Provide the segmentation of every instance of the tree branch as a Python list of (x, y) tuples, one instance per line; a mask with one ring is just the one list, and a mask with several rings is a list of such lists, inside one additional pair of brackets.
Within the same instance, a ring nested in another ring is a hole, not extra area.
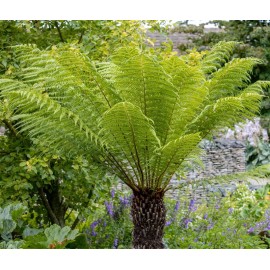
[(42, 188), (39, 188), (38, 191), (44, 205), (52, 221), (56, 224), (60, 225), (58, 220), (53, 211), (52, 210), (51, 206), (50, 205)]
[(57, 21), (55, 21), (55, 24), (54, 22), (56, 28), (57, 28), (58, 33), (61, 41), (62, 42), (64, 43), (65, 42), (63, 37), (59, 26)]

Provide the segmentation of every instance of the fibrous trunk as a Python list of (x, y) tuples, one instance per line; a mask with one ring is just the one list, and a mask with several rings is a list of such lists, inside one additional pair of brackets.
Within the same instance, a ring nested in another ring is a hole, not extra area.
[(134, 196), (132, 202), (132, 207), (131, 212), (133, 220), (134, 227), (133, 236), (133, 247), (136, 249), (163, 249), (164, 247), (162, 240), (164, 227), (165, 225), (166, 211), (163, 199), (165, 193), (151, 190), (142, 190), (138, 192), (134, 192)]

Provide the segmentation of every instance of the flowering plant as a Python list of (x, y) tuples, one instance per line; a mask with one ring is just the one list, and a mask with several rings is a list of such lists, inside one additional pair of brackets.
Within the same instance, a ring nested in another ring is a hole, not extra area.
[[(199, 201), (195, 198), (181, 195), (179, 199), (166, 198), (167, 216), (164, 239), (164, 243), (167, 248), (188, 249), (186, 248), (201, 249), (210, 249), (214, 248), (218, 249), (261, 248), (266, 248), (265, 244), (259, 237), (260, 230), (267, 229), (270, 225), (269, 208), (269, 202), (263, 200), (259, 191), (250, 191), (247, 185), (242, 184), (237, 186), (236, 191), (229, 196), (221, 198), (219, 194), (214, 193), (209, 197), (207, 201)], [(89, 219), (86, 228), (90, 248), (131, 248), (132, 234), (133, 228), (130, 213), (130, 202), (131, 198), (129, 194), (124, 194), (119, 191), (112, 191), (108, 196), (107, 201), (96, 215)]]

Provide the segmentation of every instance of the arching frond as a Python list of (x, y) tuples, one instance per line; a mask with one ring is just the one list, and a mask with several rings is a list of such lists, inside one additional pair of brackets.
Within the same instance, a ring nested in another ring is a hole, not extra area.
[(186, 129), (187, 133), (193, 132), (200, 132), (201, 136), (204, 137), (208, 135), (212, 131), (222, 127), (232, 127), (235, 123), (240, 122), (246, 119), (250, 119), (254, 114), (258, 112), (261, 99), (261, 95), (253, 92), (254, 93), (244, 93), (239, 95), (235, 97), (227, 97), (218, 99), (215, 103), (206, 106), (203, 110)]
[[(51, 98), (47, 94), (42, 92), (43, 89), (32, 88), (25, 84), (14, 80), (0, 80), (0, 87), (5, 89), (1, 91), (1, 95), (9, 100), (11, 108), (17, 112), (11, 119), (16, 120), (17, 124), (15, 126), (19, 128), (20, 132), (27, 132), (30, 136), (35, 137), (37, 136), (49, 145), (51, 145), (57, 148), (72, 152), (84, 151), (92, 145), (88, 143), (92, 141), (101, 146), (103, 145), (102, 140), (97, 135), (96, 130), (91, 128), (96, 126), (87, 123), (78, 115)], [(65, 143), (67, 144), (65, 149)]]
[(248, 85), (250, 81), (250, 74), (254, 66), (258, 64), (262, 63), (262, 61), (258, 59), (254, 58), (244, 58), (242, 59), (234, 59), (228, 63), (222, 68), (213, 74), (212, 78), (208, 81), (207, 81), (206, 85), (209, 90), (209, 102), (214, 101), (220, 98), (225, 97), (230, 95), (232, 96), (239, 93), (239, 90)]
[(232, 55), (234, 49), (238, 43), (238, 42), (231, 41), (229, 42), (221, 41), (212, 47), (212, 48), (205, 56), (202, 60), (201, 63), (202, 67), (201, 65), (202, 70), (205, 74), (209, 74), (216, 71), (220, 68), (227, 62), (228, 62)]
[(100, 132), (108, 144), (108, 149), (118, 163), (122, 163), (122, 164), (128, 172), (128, 175), (136, 179), (137, 183), (141, 186), (145, 188), (149, 180), (150, 173), (152, 169), (152, 161), (155, 155), (156, 149), (160, 146), (160, 142), (154, 130), (152, 121), (146, 117), (138, 107), (128, 102), (122, 102), (115, 105), (105, 113), (103, 118), (99, 124), (102, 128)]
[(183, 134), (185, 129), (185, 126), (190, 123), (196, 114), (200, 109), (205, 99), (208, 94), (208, 89), (204, 86), (205, 78), (203, 72), (197, 67), (189, 66), (182, 60), (178, 56), (174, 56), (162, 62), (162, 64), (166, 72), (171, 76), (171, 80), (176, 89), (177, 97), (174, 102), (174, 108), (171, 115), (169, 119), (170, 123), (169, 128), (166, 135), (166, 142), (174, 140)]
[(178, 168), (179, 168), (183, 161), (185, 161), (189, 155), (191, 155), (194, 151), (198, 151), (197, 145), (202, 140), (198, 132), (194, 134), (189, 134), (181, 137), (175, 140), (171, 141), (164, 146), (159, 149), (159, 153), (160, 157), (155, 173), (156, 183), (156, 187), (163, 186), (164, 188), (168, 185), (171, 178)]
[(117, 72), (114, 84), (119, 94), (124, 100), (132, 103), (141, 108), (142, 112), (149, 118), (153, 120), (156, 133), (162, 143), (164, 142), (167, 131), (169, 129), (171, 116), (174, 110), (174, 105), (177, 98), (177, 94), (173, 85), (170, 81), (170, 77), (164, 71), (161, 65), (154, 59), (133, 48), (122, 48), (113, 56), (113, 61), (117, 66)]

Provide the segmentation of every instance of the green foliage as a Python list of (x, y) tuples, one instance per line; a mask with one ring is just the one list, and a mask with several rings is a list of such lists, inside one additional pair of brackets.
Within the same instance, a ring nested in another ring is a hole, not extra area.
[[(213, 21), (218, 27), (223, 29), (219, 32), (199, 33), (198, 36), (193, 38), (193, 45), (197, 48), (208, 48), (222, 41), (239, 42), (239, 44), (234, 51), (235, 57), (255, 57), (262, 60), (261, 64), (256, 66), (253, 71), (251, 78), (253, 82), (257, 80), (269, 80), (270, 68), (270, 55), (269, 44), (270, 29), (269, 20), (231, 20), (227, 21)], [(269, 94), (269, 90), (267, 87), (264, 92), (265, 96), (262, 102), (261, 113), (263, 118), (266, 118), (264, 127), (268, 128), (269, 111), (270, 105)]]
[(28, 236), (24, 238), (25, 242), (22, 247), (22, 248), (39, 249), (61, 249), (65, 248), (65, 246), (72, 242), (78, 235), (78, 230), (71, 230), (71, 228), (67, 226), (66, 226), (62, 228), (58, 225), (57, 224), (53, 224), (53, 225), (47, 228), (42, 232), (37, 234), (31, 235)]
[[(71, 225), (75, 218), (74, 214), (79, 213), (83, 216), (85, 211), (88, 212), (88, 207), (94, 207), (94, 202), (103, 197), (102, 193), (111, 186), (111, 178), (105, 176), (105, 172), (87, 161), (83, 156), (77, 156), (73, 158), (68, 158), (62, 155), (48, 153), (45, 147), (40, 146), (40, 144), (36, 144), (32, 145), (21, 138), (16, 140), (11, 136), (0, 136), (1, 145), (0, 168), (1, 173), (0, 178), (0, 205), (11, 203), (15, 201), (27, 202), (34, 223), (48, 224), (50, 220), (43, 203), (39, 195), (39, 189), (41, 188), (48, 191), (48, 193), (52, 192), (53, 187), (56, 183), (57, 179), (61, 179), (59, 186), (59, 192), (64, 200), (69, 212), (75, 213), (68, 218), (66, 222)], [(103, 180), (100, 184), (96, 185), (96, 178)]]
[(6, 249), (23, 248), (65, 248), (65, 246), (74, 241), (74, 240), (78, 235), (78, 230), (72, 230), (70, 227), (66, 226), (62, 228), (55, 224), (45, 229), (39, 228), (31, 228), (27, 223), (27, 216), (28, 208), (20, 203), (14, 203), (8, 205), (2, 209), (0, 207), (0, 231), (1, 235), (0, 242), (0, 248)]
[(140, 44), (145, 46), (145, 41), (152, 42), (146, 39), (146, 25), (150, 31), (156, 30), (160, 32), (165, 31), (167, 28), (163, 21), (115, 20), (63, 20), (59, 21), (45, 20), (18, 20), (14, 21), (8, 20), (6, 21), (0, 21), (0, 47), (4, 49), (0, 52), (0, 74), (4, 73), (9, 74), (19, 67), (19, 63), (16, 59), (14, 51), (9, 48), (12, 46), (22, 44), (36, 44), (38, 48), (44, 49), (60, 43), (63, 45), (68, 43), (79, 48), (93, 59), (98, 60), (106, 58), (116, 49), (120, 46), (131, 44), (138, 45)]
[[(270, 83), (260, 82), (250, 85), (250, 73), (259, 60), (252, 58), (230, 60), (234, 43), (221, 43), (204, 56), (192, 55), (181, 58), (174, 56), (161, 58), (149, 52), (140, 50), (136, 47), (123, 47), (116, 51), (109, 62), (99, 64), (89, 60), (87, 56), (74, 48), (58, 48), (54, 47), (50, 50), (42, 50), (29, 46), (16, 46), (15, 50), (21, 65), (20, 71), (15, 74), (13, 79), (1, 79), (0, 84), (1, 97), (8, 100), (14, 113), (11, 118), (20, 132), (27, 132), (32, 138), (37, 137), (43, 144), (70, 154), (85, 154), (94, 161), (110, 170), (134, 190), (148, 188), (165, 190), (173, 173), (188, 159), (199, 153), (197, 146), (201, 139), (220, 127), (229, 126), (246, 118), (251, 118), (258, 111), (261, 98), (260, 91)], [(175, 68), (169, 67), (173, 63)]]
[(24, 221), (22, 217), (25, 212), (27, 208), (21, 204), (14, 204), (16, 203), (5, 206), (7, 207), (1, 208), (0, 209), (0, 231), (1, 237), (2, 239), (7, 241), (12, 239), (12, 233), (18, 233), (22, 228), (24, 224)]
[[(199, 249), (238, 249), (242, 248), (249, 249), (266, 248), (266, 244), (259, 238), (258, 233), (264, 230), (269, 231), (270, 214), (269, 201), (264, 200), (265, 193), (269, 191), (269, 185), (257, 191), (251, 191), (245, 184), (240, 184), (235, 191), (223, 198), (218, 194), (213, 193), (208, 199), (207, 203), (203, 201), (198, 202), (182, 194), (179, 200), (166, 198), (167, 218), (164, 240), (166, 246), (171, 249), (175, 248), (182, 249), (192, 248)], [(132, 223), (130, 213), (130, 206), (131, 198), (129, 193), (112, 190), (110, 196), (104, 205), (100, 205), (94, 215), (88, 217), (81, 228), (79, 234), (78, 230), (72, 230), (68, 227), (61, 228), (56, 224), (44, 229), (27, 226), (27, 208), (20, 204), (9, 205), (1, 211), (0, 223), (8, 219), (15, 223), (16, 228), (9, 226), (5, 229), (10, 231), (11, 238), (0, 240), (0, 249), (16, 248), (56, 249), (69, 248), (90, 248), (94, 249), (131, 248), (132, 234)]]
[(249, 144), (247, 144), (246, 151), (246, 157), (248, 165), (248, 168), (254, 168), (254, 167), (270, 163), (270, 145), (268, 142), (260, 141), (259, 142), (256, 146)]
[(90, 249), (97, 249), (112, 248), (117, 249), (128, 248), (132, 248), (132, 229), (133, 229), (131, 216), (130, 213), (131, 197), (128, 193), (124, 193), (119, 191), (115, 192), (114, 189), (111, 193), (112, 195), (104, 204), (95, 214), (88, 218), (88, 219), (84, 225), (84, 230), (88, 239)]
[(77, 235), (75, 239), (71, 242), (67, 244), (65, 248), (70, 249), (88, 249), (89, 247), (88, 239), (87, 238), (86, 234), (81, 234)]
[[(167, 221), (165, 229), (164, 242), (167, 248), (174, 249), (185, 249), (189, 248), (198, 249), (263, 249), (267, 248), (264, 242), (259, 238), (258, 233), (266, 228), (269, 223), (269, 202), (264, 200), (263, 189), (255, 191), (251, 191), (246, 185), (240, 183), (235, 191), (223, 198), (217, 193), (209, 194), (208, 201), (197, 202), (187, 196), (182, 194), (179, 200), (167, 198), (165, 200), (167, 211)], [(100, 207), (98, 211), (84, 223), (84, 229), (88, 239), (90, 248), (98, 249), (125, 248), (131, 248), (132, 224), (130, 214), (130, 197), (118, 191), (107, 201), (107, 207)]]
[[(168, 248), (215, 249), (238, 249), (243, 248), (247, 249), (262, 248), (266, 248), (266, 246), (261, 240), (258, 235), (250, 235), (250, 228), (258, 226), (255, 224), (265, 223), (266, 228), (269, 218), (266, 210), (270, 203), (255, 199), (255, 192), (250, 191), (245, 185), (239, 185), (236, 191), (229, 196), (222, 199), (218, 196), (209, 200), (207, 204), (194, 204), (194, 201), (187, 201), (183, 198), (176, 209), (171, 201), (168, 213), (168, 222), (166, 227), (164, 240)], [(263, 205), (258, 206), (262, 201)]]

